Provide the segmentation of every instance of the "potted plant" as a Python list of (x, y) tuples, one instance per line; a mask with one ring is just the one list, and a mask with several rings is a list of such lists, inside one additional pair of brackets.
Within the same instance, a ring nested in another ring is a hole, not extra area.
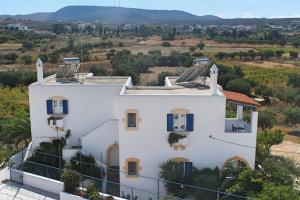
[(80, 175), (75, 171), (65, 171), (62, 176), (62, 180), (64, 183), (64, 191), (68, 193), (74, 194), (76, 193), (76, 189), (79, 187)]
[(87, 188), (87, 195), (88, 199), (94, 200), (98, 200), (102, 199), (100, 197), (99, 191), (100, 192), (98, 188), (97, 184), (94, 183), (90, 184)]
[(177, 143), (180, 142), (178, 141), (184, 138), (186, 138), (186, 137), (185, 135), (181, 135), (176, 133), (170, 133), (168, 139), (168, 143), (169, 141), (170, 146), (172, 146)]

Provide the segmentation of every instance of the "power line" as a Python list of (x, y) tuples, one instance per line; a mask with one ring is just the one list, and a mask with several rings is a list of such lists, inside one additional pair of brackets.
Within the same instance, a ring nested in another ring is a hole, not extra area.
[[(222, 139), (217, 138), (212, 135), (210, 135), (209, 138), (214, 140), (230, 144), (243, 147), (254, 149), (256, 149), (256, 147), (246, 145), (242, 144), (236, 143)], [(296, 154), (300, 154), (300, 152), (283, 151), (281, 150), (271, 150), (273, 149), (269, 150), (275, 152), (287, 153)]]
[(256, 147), (254, 147), (246, 145), (241, 144), (228, 141), (221, 139), (216, 138), (212, 135), (210, 135), (209, 138), (211, 138), (211, 139), (219, 141), (230, 144), (243, 147), (254, 149), (256, 149)]

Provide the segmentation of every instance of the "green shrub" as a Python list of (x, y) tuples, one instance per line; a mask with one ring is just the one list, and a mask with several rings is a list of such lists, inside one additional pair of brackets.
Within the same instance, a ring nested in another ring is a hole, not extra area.
[(251, 90), (251, 86), (249, 82), (247, 80), (243, 79), (236, 79), (231, 81), (230, 81), (226, 87), (226, 89), (232, 91), (242, 93), (248, 95), (250, 94)]
[(99, 200), (101, 199), (100, 197), (100, 193), (99, 195), (100, 190), (98, 188), (99, 186), (97, 184), (93, 183), (89, 185), (88, 184), (87, 191), (87, 195), (89, 199), (94, 200)]
[(257, 138), (258, 143), (270, 146), (274, 145), (279, 144), (283, 141), (284, 135), (280, 129), (274, 129), (276, 130), (266, 131), (258, 133)]
[(160, 72), (158, 76), (157, 83), (158, 86), (164, 86), (165, 84), (165, 77), (169, 76), (173, 76), (173, 74), (169, 72), (163, 71), (164, 72)]
[(39, 57), (44, 63), (48, 62), (49, 58), (47, 54), (42, 54), (38, 55), (38, 59)]
[(296, 108), (289, 107), (291, 108), (286, 109), (284, 113), (285, 117), (285, 121), (290, 124), (292, 124), (295, 128), (296, 124), (300, 123), (300, 107), (294, 107)]
[(62, 180), (64, 183), (64, 191), (72, 194), (75, 194), (76, 192), (77, 187), (79, 187), (79, 185), (80, 177), (78, 173), (74, 171), (67, 171), (65, 172), (64, 172), (62, 176)]
[(273, 94), (272, 89), (264, 85), (260, 85), (256, 87), (255, 90), (255, 94), (262, 96), (266, 98), (271, 97)]
[(28, 55), (25, 55), (21, 57), (21, 60), (23, 60), (25, 64), (29, 65), (32, 64), (32, 56)]
[(22, 47), (27, 50), (29, 50), (33, 48), (34, 46), (35, 45), (31, 42), (29, 41), (25, 41), (22, 43)]
[(293, 74), (289, 74), (288, 77), (288, 84), (294, 87), (300, 87), (300, 74), (299, 74), (291, 73)]
[(260, 111), (258, 118), (258, 126), (262, 128), (264, 130), (268, 128), (272, 128), (276, 122), (275, 112), (274, 114), (272, 111), (268, 110), (262, 110), (264, 111)]
[[(74, 171), (75, 170), (81, 174), (89, 176), (98, 178), (102, 178), (105, 174), (106, 173), (97, 166), (95, 158), (91, 155), (86, 155), (82, 154), (79, 152), (77, 152), (71, 159), (71, 167)], [(79, 162), (82, 161), (82, 164)]]
[(93, 73), (95, 77), (96, 76), (107, 76), (108, 74), (107, 70), (106, 70), (102, 68), (98, 68), (94, 65), (90, 68), (89, 72)]

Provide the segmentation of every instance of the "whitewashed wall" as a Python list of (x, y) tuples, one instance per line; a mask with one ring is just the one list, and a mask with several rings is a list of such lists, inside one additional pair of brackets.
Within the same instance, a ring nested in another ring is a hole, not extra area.
[(118, 131), (119, 131), (118, 126), (118, 120), (114, 119), (110, 120), (108, 120), (99, 127), (93, 131), (89, 134), (82, 138), (82, 149), (84, 152), (92, 154), (93, 156), (99, 160), (101, 160), (101, 154), (102, 156), (103, 161), (106, 161), (106, 154), (109, 147), (110, 146), (114, 144), (119, 144)]
[(0, 182), (4, 181), (5, 180), (9, 180), (10, 178), (10, 172), (8, 168), (9, 167), (6, 167), (0, 170)]
[[(105, 121), (109, 119), (117, 119), (117, 101), (119, 94), (123, 87), (123, 85), (103, 85), (59, 84), (44, 85), (32, 84), (29, 88), (30, 111), (31, 119), (32, 138), (33, 146), (36, 147), (42, 141), (49, 141), (48, 137), (55, 137), (57, 132), (49, 128), (47, 120), (48, 116), (46, 106), (46, 101), (49, 97), (56, 96), (61, 96), (69, 100), (69, 113), (63, 120), (65, 129), (71, 129), (71, 136), (70, 138), (73, 145), (78, 144), (80, 137), (88, 134)], [(61, 136), (65, 135), (65, 133), (61, 132)]]
[(26, 185), (34, 187), (51, 193), (58, 194), (64, 190), (64, 186), (63, 182), (58, 181), (40, 176), (29, 173), (24, 172), (23, 175), (23, 184)]
[[(120, 157), (120, 168), (123, 169), (126, 159), (132, 157), (138, 158), (142, 167), (141, 174), (145, 176), (154, 177), (159, 177), (159, 164), (176, 157), (183, 157), (189, 159), (196, 167), (201, 168), (209, 167), (213, 168), (217, 167), (221, 168), (226, 160), (235, 156), (239, 156), (247, 160), (252, 168), (254, 165), (255, 150), (247, 148), (224, 143), (210, 139), (209, 136), (212, 135), (215, 137), (246, 145), (255, 146), (256, 134), (229, 134), (225, 133), (225, 109), (226, 100), (224, 96), (170, 95), (121, 95), (119, 103), (119, 118), (122, 119), (125, 110), (130, 109), (139, 109), (141, 121), (139, 131), (133, 132), (126, 131), (122, 120), (119, 121)], [(189, 140), (189, 145), (184, 151), (171, 149), (167, 141), (169, 133), (167, 131), (167, 114), (177, 108), (182, 108), (190, 110), (194, 115), (194, 131), (188, 136)], [(120, 178), (122, 184), (152, 191), (157, 191), (157, 182), (153, 180), (148, 180), (144, 178), (127, 178), (122, 174)], [(161, 191), (163, 191), (163, 187), (161, 183)]]

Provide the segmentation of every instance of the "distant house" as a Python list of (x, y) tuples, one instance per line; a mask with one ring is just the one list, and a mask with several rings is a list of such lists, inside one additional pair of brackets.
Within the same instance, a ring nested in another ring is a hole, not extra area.
[(193, 60), (193, 65), (196, 66), (203, 65), (207, 65), (211, 63), (211, 60), (208, 58), (198, 58)]
[(8, 24), (6, 27), (7, 29), (12, 30), (27, 31), (28, 31), (28, 27), (24, 25), (20, 24)]
[(77, 28), (81, 31), (86, 30), (84, 29), (90, 28), (94, 30), (96, 30), (96, 25), (95, 24), (87, 23), (79, 23), (77, 26)]

